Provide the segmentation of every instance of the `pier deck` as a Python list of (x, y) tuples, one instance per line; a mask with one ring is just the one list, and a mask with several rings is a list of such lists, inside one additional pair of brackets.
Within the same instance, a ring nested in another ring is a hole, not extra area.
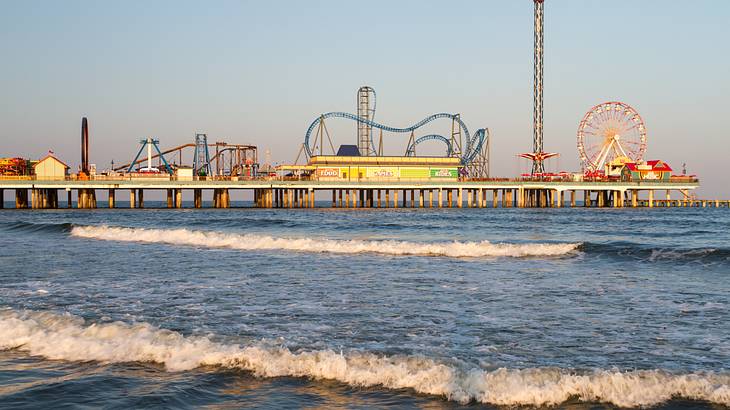
[[(651, 181), (631, 182), (595, 182), (504, 180), (441, 182), (425, 181), (351, 182), (332, 182), (301, 180), (176, 180), (164, 178), (98, 179), (89, 180), (56, 180), (10, 179), (0, 180), (0, 205), (6, 190), (15, 190), (16, 208), (58, 208), (58, 191), (66, 191), (67, 203), (71, 204), (72, 192), (76, 193), (78, 208), (96, 208), (96, 190), (107, 190), (109, 194), (108, 207), (115, 208), (116, 190), (129, 191), (131, 207), (144, 207), (144, 190), (166, 190), (169, 208), (182, 208), (182, 191), (192, 191), (196, 208), (202, 207), (202, 190), (213, 190), (213, 207), (226, 208), (230, 206), (230, 190), (253, 191), (255, 207), (272, 208), (310, 208), (315, 206), (315, 196), (332, 198), (332, 207), (354, 208), (391, 207), (431, 208), (438, 207), (470, 207), (474, 208), (495, 207), (555, 207), (572, 206), (612, 207), (698, 206), (705, 207), (729, 207), (728, 201), (691, 199), (688, 192), (700, 186), (698, 182)], [(678, 193), (679, 199), (671, 199), (671, 192)]]

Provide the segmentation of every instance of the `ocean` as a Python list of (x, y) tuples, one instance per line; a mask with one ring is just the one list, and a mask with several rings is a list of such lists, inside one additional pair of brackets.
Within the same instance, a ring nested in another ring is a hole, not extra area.
[(718, 409), (730, 406), (730, 212), (726, 209), (302, 209), (245, 209), (2, 210), (0, 216), (0, 408), (378, 408), (387, 407), (438, 409), (560, 406), (573, 409), (635, 407)]

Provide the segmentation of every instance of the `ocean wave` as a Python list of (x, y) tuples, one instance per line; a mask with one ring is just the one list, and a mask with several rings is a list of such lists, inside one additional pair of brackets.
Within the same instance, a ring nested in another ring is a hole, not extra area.
[(713, 263), (730, 261), (730, 249), (709, 247), (699, 248), (659, 247), (643, 244), (627, 242), (603, 243), (591, 243), (587, 242), (583, 244), (582, 249), (588, 254), (601, 255), (605, 255), (649, 262), (701, 262)]
[(263, 344), (248, 346), (215, 342), (208, 337), (186, 336), (145, 323), (127, 324), (119, 322), (102, 324), (85, 322), (81, 317), (64, 314), (6, 309), (0, 312), (0, 350), (15, 349), (54, 360), (95, 361), (105, 363), (148, 362), (161, 363), (168, 371), (184, 371), (203, 366), (211, 366), (248, 371), (259, 377), (300, 377), (335, 380), (354, 386), (380, 386), (391, 389), (411, 389), (415, 392), (439, 396), (462, 403), (477, 402), (501, 405), (556, 405), (573, 398), (586, 402), (602, 402), (624, 407), (651, 406), (677, 397), (726, 405), (730, 405), (730, 374), (713, 372), (678, 374), (657, 370), (640, 370), (634, 371), (602, 370), (580, 371), (552, 368), (502, 369), (491, 371), (476, 368), (462, 369), (428, 358), (408, 356), (387, 356), (365, 352), (339, 353), (328, 350), (293, 352), (286, 348), (267, 346)]
[(153, 243), (244, 250), (285, 250), (307, 252), (344, 254), (373, 253), (392, 255), (412, 255), (458, 257), (529, 257), (562, 256), (575, 252), (579, 247), (579, 243), (534, 243), (524, 244), (492, 243), (487, 241), (475, 242), (439, 242), (433, 243), (387, 240), (343, 240), (312, 238), (280, 238), (263, 235), (227, 233), (184, 229), (157, 229), (99, 226), (74, 226), (71, 231), (71, 235), (76, 237), (115, 241)]
[(60, 233), (70, 232), (73, 227), (73, 223), (38, 223), (19, 221), (17, 222), (6, 223), (0, 224), (0, 229), (13, 232), (37, 232)]

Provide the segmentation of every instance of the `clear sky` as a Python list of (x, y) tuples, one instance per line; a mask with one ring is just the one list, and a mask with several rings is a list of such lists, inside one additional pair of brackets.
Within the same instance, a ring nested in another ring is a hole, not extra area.
[[(101, 169), (133, 158), (141, 136), (159, 137), (163, 148), (193, 141), (194, 132), (206, 132), (211, 140), (257, 144), (262, 155), (269, 148), (274, 163), (294, 161), (308, 124), (321, 112), (355, 110), (356, 88), (367, 84), (378, 90), (378, 121), (397, 126), (408, 125), (434, 112), (459, 112), (472, 130), (488, 126), (492, 132), (492, 174), (510, 177), (526, 169), (515, 154), (532, 150), (532, 76), (533, 6), (531, 0), (473, 1), (207, 1), (1, 1), (0, 19), (0, 125), (0, 156), (40, 157), (50, 148), (75, 169), (80, 160), (79, 133), (81, 116), (89, 116), (91, 128), (91, 160)], [(665, 159), (679, 173), (685, 161), (689, 172), (702, 177), (701, 197), (730, 197), (727, 180), (729, 155), (727, 99), (730, 94), (730, 2), (725, 0), (670, 1), (650, 0), (545, 0), (545, 149), (562, 153), (554, 168), (577, 171), (576, 128), (585, 111), (597, 103), (619, 99), (637, 108), (648, 128), (648, 159)], [(355, 125), (332, 122), (335, 144), (355, 143)], [(398, 154), (405, 150), (406, 138), (386, 135), (386, 154)], [(448, 134), (450, 124), (435, 125), (433, 131)]]

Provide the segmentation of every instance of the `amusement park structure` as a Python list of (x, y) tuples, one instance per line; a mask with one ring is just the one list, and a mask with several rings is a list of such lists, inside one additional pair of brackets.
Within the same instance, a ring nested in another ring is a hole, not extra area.
[[(207, 134), (196, 134), (194, 143), (185, 144), (163, 151), (159, 149), (158, 140), (149, 138), (141, 140), (142, 147), (133, 161), (113, 168), (116, 172), (133, 172), (135, 166), (139, 166), (147, 160), (147, 168), (138, 168), (138, 172), (152, 172), (156, 169), (173, 175), (175, 169), (185, 166), (184, 151), (193, 148), (192, 157), (190, 163), (197, 177), (241, 177), (252, 178), (257, 175), (259, 165), (256, 146), (241, 144), (231, 144), (224, 142), (207, 143)], [(147, 158), (139, 158), (144, 148), (148, 149)], [(155, 168), (150, 164), (153, 159), (158, 159), (158, 166)], [(156, 154), (151, 152), (154, 147)]]
[(127, 170), (128, 173), (131, 173), (135, 164), (139, 163), (138, 159), (145, 149), (147, 149), (147, 168), (140, 168), (140, 172), (152, 173), (155, 172), (160, 172), (160, 168), (156, 168), (152, 166), (153, 155), (152, 153), (153, 147), (156, 151), (160, 160), (165, 164), (164, 170), (171, 175), (173, 174), (173, 170), (167, 162), (164, 156), (159, 149), (159, 140), (151, 138), (148, 138), (140, 140), (141, 147), (134, 159)]
[[(305, 134), (303, 148), (308, 158), (325, 155), (325, 136), (328, 140), (330, 149), (335, 155), (335, 149), (324, 120), (332, 118), (343, 118), (357, 123), (357, 146), (360, 156), (383, 156), (384, 149), (383, 132), (409, 135), (409, 139), (406, 147), (404, 157), (415, 157), (417, 146), (423, 142), (432, 141), (441, 141), (445, 147), (444, 157), (455, 157), (460, 159), (460, 163), (468, 170), (480, 173), (472, 177), (488, 177), (488, 167), (489, 130), (485, 128), (479, 129), (472, 135), (459, 114), (445, 113), (435, 113), (410, 126), (400, 128), (381, 124), (374, 121), (376, 105), (376, 94), (374, 88), (367, 86), (363, 86), (358, 90), (357, 99), (357, 115), (344, 112), (330, 112), (322, 114), (310, 124)], [(429, 134), (416, 137), (416, 132), (422, 127), (432, 122), (441, 119), (451, 120), (451, 127), (449, 137), (437, 134)], [(378, 144), (374, 144), (373, 129), (379, 130)], [(473, 163), (478, 160), (478, 167)]]
[(549, 158), (557, 156), (557, 153), (548, 153), (544, 152), (543, 141), (543, 82), (544, 75), (543, 70), (544, 65), (543, 61), (544, 53), (544, 0), (534, 0), (534, 59), (533, 66), (534, 70), (533, 83), (533, 152), (520, 154), (519, 156), (528, 159), (532, 161), (531, 176), (540, 176), (545, 172), (544, 161)]
[(636, 110), (627, 104), (620, 102), (613, 101), (599, 104), (591, 108), (584, 116), (579, 125), (577, 135), (577, 145), (584, 172), (591, 174), (603, 172), (605, 167), (610, 164), (637, 163), (642, 160), (646, 150), (647, 140), (646, 128), (643, 120)]
[[(363, 86), (358, 89), (357, 98), (358, 117), (370, 121), (374, 121), (377, 99), (377, 97), (374, 89), (368, 86)], [(373, 141), (372, 126), (365, 122), (357, 121), (358, 146), (359, 152), (364, 156), (373, 156), (378, 155), (375, 150), (375, 146)], [(379, 146), (382, 150), (382, 139)], [(378, 153), (382, 156), (382, 152)]]

